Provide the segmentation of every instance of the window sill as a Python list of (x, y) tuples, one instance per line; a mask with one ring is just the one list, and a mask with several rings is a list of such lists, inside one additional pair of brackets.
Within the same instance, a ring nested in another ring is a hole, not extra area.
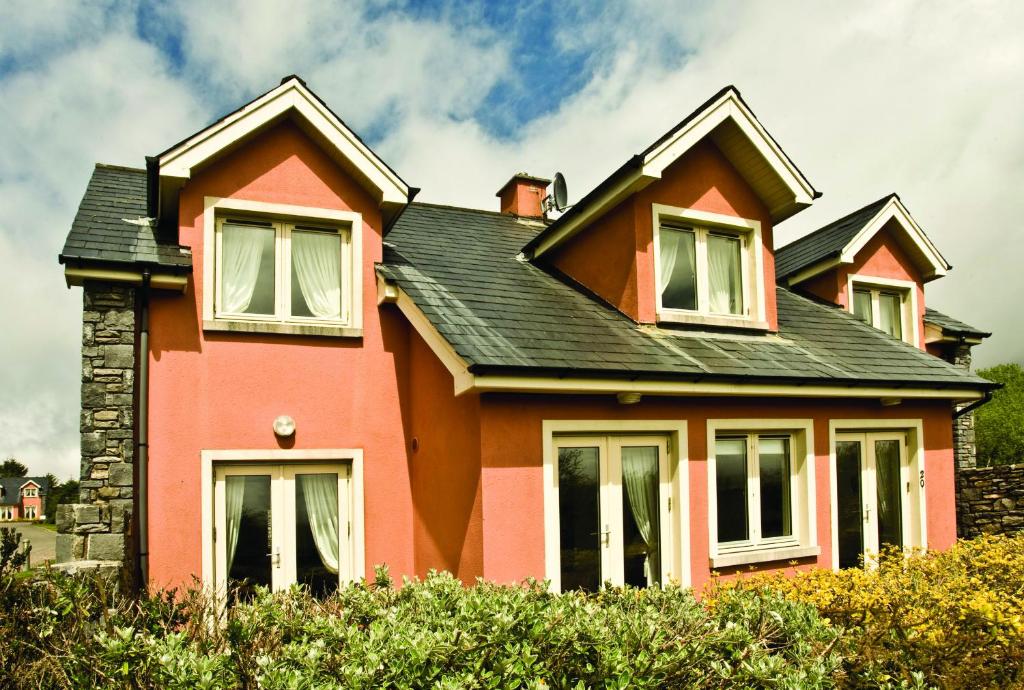
[(343, 326), (333, 326), (309, 324), (295, 324), (270, 322), (218, 320), (203, 320), (203, 331), (209, 332), (248, 333), (328, 337), (359, 338), (363, 337), (363, 329)]
[(769, 331), (770, 325), (765, 321), (760, 321), (744, 317), (735, 317), (699, 314), (692, 314), (663, 311), (657, 314), (657, 323), (680, 324), (721, 327), (730, 327), (739, 329)]
[(821, 551), (820, 546), (791, 546), (735, 552), (710, 557), (710, 564), (713, 569), (742, 565), (791, 560), (819, 556)]

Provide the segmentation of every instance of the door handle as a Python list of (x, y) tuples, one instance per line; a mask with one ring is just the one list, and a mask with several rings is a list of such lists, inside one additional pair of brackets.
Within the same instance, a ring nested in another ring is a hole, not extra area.
[(871, 507), (869, 504), (865, 504), (864, 509), (864, 521), (867, 522), (871, 519), (870, 518)]
[(271, 558), (271, 565), (275, 567), (280, 567), (280, 549), (276, 547), (272, 553), (268, 553), (265, 555)]
[(610, 529), (607, 523), (604, 527), (604, 530), (592, 533), (590, 534), (599, 536), (599, 540), (603, 546), (608, 546), (610, 543)]

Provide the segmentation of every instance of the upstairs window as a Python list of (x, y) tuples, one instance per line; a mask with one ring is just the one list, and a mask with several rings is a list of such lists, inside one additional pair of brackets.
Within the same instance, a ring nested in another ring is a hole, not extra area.
[(917, 342), (915, 323), (916, 305), (915, 290), (916, 286), (913, 282), (889, 279), (869, 278), (856, 276), (850, 278), (848, 289), (851, 296), (849, 310), (859, 319), (893, 337), (913, 344)]
[(760, 274), (760, 224), (754, 221), (655, 205), (656, 304), (659, 321), (721, 325), (740, 325), (748, 327), (765, 327), (763, 311), (763, 278)]
[(26, 487), (22, 492), (24, 497), (29, 498), (34, 498), (38, 496), (38, 489), (34, 487)]
[(351, 256), (349, 226), (325, 226), (244, 218), (226, 217), (218, 220), (216, 244), (217, 257), (215, 315), (220, 319), (346, 325), (351, 312), (350, 276)]

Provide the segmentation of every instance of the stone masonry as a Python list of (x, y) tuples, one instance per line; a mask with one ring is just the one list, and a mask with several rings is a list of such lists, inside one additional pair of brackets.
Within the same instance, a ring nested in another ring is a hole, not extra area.
[(1006, 534), (1024, 530), (1024, 464), (1016, 464), (968, 469), (962, 472), (963, 483), (958, 496), (958, 517), (963, 517), (959, 527), (959, 537), (974, 537), (983, 534)]
[(135, 367), (137, 347), (136, 291), (133, 287), (100, 283), (85, 283), (84, 290), (82, 344), (80, 503), (59, 506), (56, 519), (58, 528), (56, 560), (67, 570), (78, 570), (94, 566), (120, 577), (125, 584), (131, 585), (134, 560), (132, 544), (135, 464)]

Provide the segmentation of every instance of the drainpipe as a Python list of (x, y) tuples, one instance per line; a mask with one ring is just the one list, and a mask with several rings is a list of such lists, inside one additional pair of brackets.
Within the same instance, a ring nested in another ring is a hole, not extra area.
[(147, 268), (143, 273), (141, 297), (139, 364), (137, 381), (139, 398), (138, 413), (138, 478), (137, 495), (139, 540), (139, 570), (142, 588), (148, 587), (149, 557), (148, 544), (148, 452), (149, 448), (148, 435), (149, 339), (149, 309), (150, 273)]

